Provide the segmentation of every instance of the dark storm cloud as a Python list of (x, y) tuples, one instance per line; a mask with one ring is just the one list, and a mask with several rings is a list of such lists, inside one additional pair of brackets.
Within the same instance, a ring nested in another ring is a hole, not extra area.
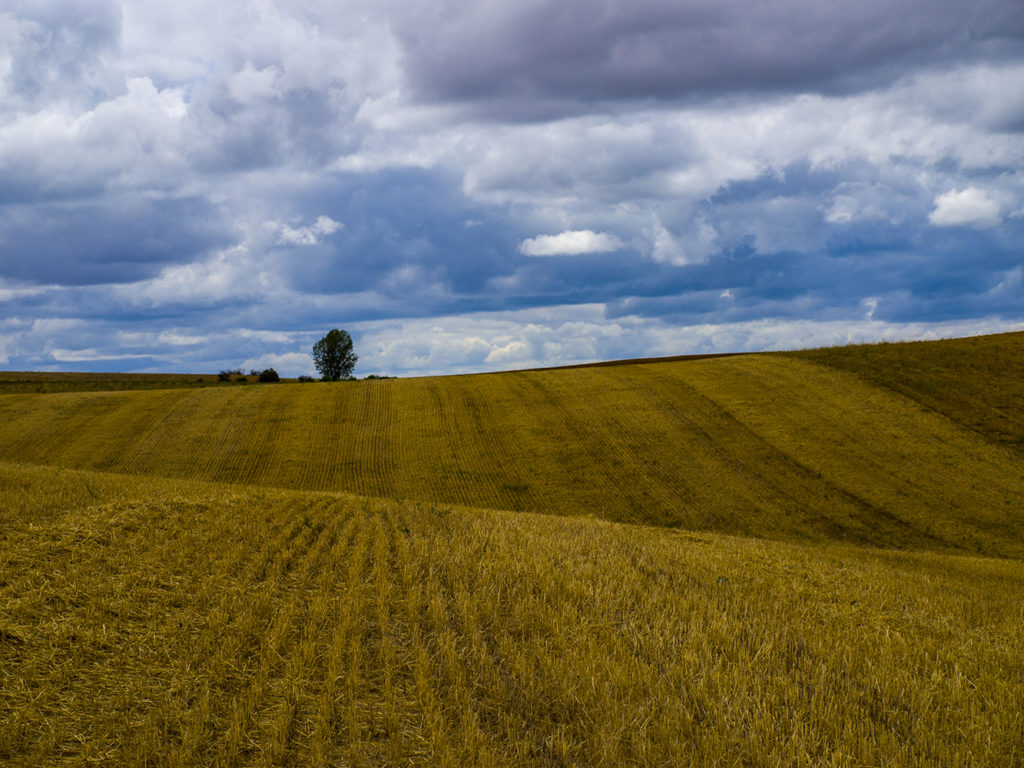
[(638, 269), (629, 282), (604, 284), (607, 294), (624, 297), (608, 303), (609, 318), (637, 315), (681, 324), (742, 322), (813, 317), (820, 319), (869, 316), (871, 320), (903, 323), (924, 320), (936, 323), (992, 314), (1017, 315), (1022, 305), (1020, 238), (1024, 237), (1024, 216), (1010, 218), (994, 229), (921, 227), (929, 207), (905, 180), (887, 170), (873, 173), (871, 167), (814, 170), (801, 162), (722, 190), (702, 207), (702, 214), (715, 229), (720, 250), (706, 263), (682, 269)]
[[(747, 253), (741, 258), (726, 256), (688, 271), (684, 286), (654, 279), (644, 288), (634, 285), (627, 297), (608, 303), (609, 318), (638, 315), (685, 325), (815, 317), (818, 321), (869, 316), (874, 321), (902, 323), (924, 320), (937, 323), (987, 315), (1019, 315), (1022, 300), (1020, 250), (1011, 242), (995, 242), (987, 233), (963, 231), (951, 236), (942, 232), (923, 235), (913, 229), (876, 222), (850, 224), (841, 239), (862, 244), (856, 247), (832, 247), (815, 252)], [(1013, 225), (1009, 231), (1024, 237), (1024, 225)]]
[(999, 59), (1017, 54), (1024, 29), (1024, 17), (1018, 0), (990, 0), (980, 3), (926, 0), (867, 0), (855, 3), (826, 3), (815, 0), (752, 3), (745, 0), (615, 0), (598, 4), (585, 0), (512, 4), (497, 1), (468, 4), (450, 2), (395, 20), (405, 47), (407, 75), (426, 98), (500, 104), (511, 113), (518, 105), (527, 114), (533, 102), (570, 103), (609, 100), (673, 99), (746, 91), (809, 91), (842, 92), (890, 81), (906, 74), (908, 68), (966, 60)]
[(72, 285), (131, 282), (154, 276), (166, 265), (192, 261), (208, 250), (231, 242), (234, 234), (216, 207), (203, 198), (148, 200), (128, 197), (73, 204), (8, 205), (0, 207), (0, 275), (28, 283)]

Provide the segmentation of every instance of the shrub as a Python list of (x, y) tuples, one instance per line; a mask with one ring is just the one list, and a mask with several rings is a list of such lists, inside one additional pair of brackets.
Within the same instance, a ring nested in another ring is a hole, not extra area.
[(307, 383), (315, 381), (314, 377), (306, 375), (302, 375), (297, 378), (300, 383)]
[(258, 373), (258, 381), (262, 383), (275, 383), (280, 381), (279, 375), (274, 368), (268, 368)]

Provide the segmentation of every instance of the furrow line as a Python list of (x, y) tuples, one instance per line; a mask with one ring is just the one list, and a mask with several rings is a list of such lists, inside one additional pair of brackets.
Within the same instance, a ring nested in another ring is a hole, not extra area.
[(340, 504), (318, 505), (302, 515), (304, 523), (309, 529), (297, 567), (288, 572), (286, 583), (282, 585), (281, 598), (295, 607), (295, 617), (288, 631), (288, 646), (274, 662), (264, 696), (254, 721), (259, 735), (254, 739), (261, 747), (264, 760), (276, 765), (294, 763), (297, 755), (308, 748), (308, 731), (318, 689), (324, 685), (324, 662), (326, 651), (322, 638), (337, 616), (337, 603), (332, 594), (339, 554), (343, 555), (354, 533), (354, 520), (332, 516)]
[(437, 405), (437, 411), (446, 452), (451, 462), (446, 472), (447, 494), (439, 496), (439, 500), (446, 500), (446, 496), (458, 504), (472, 506), (474, 499), (470, 492), (467, 479), (473, 478), (474, 462), (470, 461), (471, 452), (465, 449), (466, 430), (465, 425), (460, 423), (457, 408), (455, 404), (452, 390), (463, 383), (455, 381), (454, 377), (443, 377), (431, 381), (433, 394)]
[(333, 692), (331, 699), (322, 700), (329, 708), (332, 721), (340, 724), (334, 728), (336, 735), (326, 747), (353, 766), (365, 766), (364, 743), (368, 737), (367, 712), (379, 704), (374, 701), (367, 702), (364, 677), (371, 662), (366, 660), (373, 648), (367, 648), (371, 635), (373, 594), (371, 553), (375, 545), (375, 533), (372, 517), (364, 506), (360, 513), (360, 535), (348, 572), (349, 600), (332, 644), (333, 651), (328, 663), (329, 690)]
[(477, 545), (476, 531), (462, 531), (457, 540), (442, 528), (434, 537), (417, 539), (413, 545), (413, 558), (424, 563), (421, 579), (424, 588), (417, 600), (416, 611), (409, 611), (410, 635), (420, 639), (412, 642), (412, 669), (415, 697), (422, 716), (425, 745), (428, 751), (429, 765), (504, 765), (500, 750), (486, 727), (486, 716), (481, 719), (481, 702), (475, 700), (486, 674), (473, 654), (472, 635), (461, 621), (457, 595), (466, 595), (469, 600), (478, 599), (467, 586), (467, 581), (476, 570), (481, 553), (474, 546), (466, 550), (455, 542), (467, 543), (469, 536)]
[(390, 421), (388, 417), (388, 404), (385, 393), (387, 381), (373, 381), (361, 383), (366, 399), (364, 410), (363, 437), (363, 458), (365, 462), (361, 479), (361, 492), (370, 496), (381, 497), (390, 496), (393, 492), (393, 473), (391, 463), (390, 448), (393, 437), (390, 431)]
[(522, 454), (511, 450), (515, 423), (510, 417), (514, 414), (529, 413), (518, 394), (521, 390), (513, 385), (513, 377), (500, 377), (488, 380), (489, 389), (469, 385), (474, 380), (466, 380), (457, 393), (461, 410), (471, 425), (466, 428), (473, 437), (478, 467), (477, 476), (483, 479), (473, 485), (474, 502), (483, 506), (516, 510), (533, 509), (538, 502), (529, 473), (523, 471)]
[(299, 754), (293, 762), (317, 766), (333, 765), (339, 761), (336, 745), (339, 740), (340, 716), (338, 704), (338, 685), (343, 676), (344, 655), (352, 629), (352, 597), (362, 580), (359, 575), (363, 567), (368, 539), (363, 519), (346, 505), (344, 525), (336, 538), (329, 556), (329, 567), (321, 573), (316, 599), (326, 603), (319, 612), (324, 618), (316, 630), (318, 645), (316, 656), (317, 669), (314, 675), (318, 683), (307, 690), (303, 709), (308, 735)]
[[(269, 568), (269, 577), (250, 593), (248, 604), (255, 604), (265, 620), (254, 649), (255, 663), (249, 666), (246, 685), (231, 700), (225, 730), (217, 745), (217, 763), (224, 765), (236, 765), (258, 754), (274, 756), (289, 745), (295, 713), (294, 686), (288, 686), (282, 701), (273, 695), (289, 667), (290, 657), (302, 650), (302, 627), (307, 625), (308, 612), (307, 577), (328, 546), (322, 530), (309, 524), (307, 510), (294, 510), (300, 535), (292, 537)], [(305, 653), (298, 656), (296, 675), (312, 659), (308, 656), (314, 646), (307, 644)]]
[[(223, 749), (224, 732), (242, 725), (231, 717), (237, 717), (239, 698), (246, 695), (245, 681), (249, 680), (255, 669), (259, 652), (274, 618), (275, 596), (279, 592), (278, 576), (271, 564), (283, 551), (290, 549), (303, 531), (302, 523), (291, 516), (295, 507), (288, 501), (282, 501), (267, 510), (265, 521), (276, 528), (277, 535), (264, 537), (261, 550), (247, 557), (244, 548), (232, 558), (231, 567), (215, 575), (198, 589), (196, 596), (196, 606), (210, 605), (206, 612), (205, 627), (182, 650), (180, 661), (181, 669), (176, 678), (185, 681), (195, 702), (180, 725), (182, 736), (178, 758), (187, 763), (211, 763), (217, 754), (227, 756)], [(212, 541), (212, 550), (217, 551), (224, 542)]]
[[(573, 370), (571, 380), (551, 380), (535, 374), (523, 375), (523, 383), (537, 399), (539, 411), (535, 416), (539, 437), (546, 449), (552, 452), (558, 479), (555, 498), (563, 499), (568, 495), (576, 508), (601, 510), (601, 516), (616, 519), (628, 518), (629, 507), (620, 485), (610, 482), (609, 469), (616, 467), (621, 463), (606, 443), (606, 436), (600, 429), (601, 419), (594, 418), (594, 414), (584, 409), (585, 398), (579, 396), (583, 374)], [(547, 506), (542, 511), (561, 513), (559, 507), (546, 498)], [(551, 428), (555, 424), (567, 432), (568, 442)], [(562, 389), (568, 389), (568, 394), (563, 394)]]
[(301, 487), (316, 490), (336, 489), (334, 479), (339, 441), (336, 431), (336, 425), (340, 421), (338, 413), (342, 406), (342, 399), (334, 389), (319, 385), (314, 385), (301, 390), (302, 406), (305, 416), (309, 421), (307, 434), (301, 435), (299, 444), (292, 448), (304, 458), (301, 476)]
[(386, 482), (381, 496), (395, 497), (398, 469), (396, 458), (396, 444), (395, 413), (393, 392), (394, 388), (393, 383), (387, 380), (373, 382), (372, 387), (377, 394), (380, 408), (379, 425), (380, 432), (383, 438), (381, 446), (384, 462)]
[[(140, 427), (135, 438), (125, 449), (117, 464), (117, 471), (132, 474), (175, 475), (182, 473), (167, 469), (168, 450), (173, 444), (190, 464), (198, 454), (204, 437), (197, 427), (196, 419), (200, 406), (204, 405), (203, 390), (195, 391), (180, 391), (173, 401), (151, 413), (148, 423)], [(200, 419), (205, 419), (205, 415), (200, 415)]]
[(237, 445), (240, 452), (237, 472), (224, 471), (222, 479), (256, 485), (263, 481), (262, 473), (267, 469), (263, 460), (263, 451), (267, 449), (266, 435), (268, 431), (267, 422), (265, 390), (247, 388), (239, 401), (240, 416), (239, 421), (240, 432)]

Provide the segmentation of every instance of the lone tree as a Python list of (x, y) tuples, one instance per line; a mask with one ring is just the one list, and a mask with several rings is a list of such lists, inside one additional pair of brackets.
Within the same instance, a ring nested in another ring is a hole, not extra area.
[(312, 353), (316, 369), (321, 374), (323, 381), (335, 381), (352, 378), (352, 371), (359, 357), (353, 351), (353, 342), (348, 332), (344, 330), (333, 329), (314, 345)]

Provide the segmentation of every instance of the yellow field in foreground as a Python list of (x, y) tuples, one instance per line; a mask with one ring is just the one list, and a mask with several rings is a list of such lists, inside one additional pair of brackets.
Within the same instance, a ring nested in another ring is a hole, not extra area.
[(1024, 556), (1024, 474), (1018, 453), (998, 445), (903, 396), (869, 384), (851, 374), (788, 357), (759, 355), (724, 359), (474, 376), (320, 384), (0, 396), (0, 460), (136, 474), (211, 480), (512, 510), (525, 510), (783, 539), (842, 540), (876, 545)]
[(0, 464), (0, 762), (5, 765), (622, 766), (749, 765), (1019, 766), (1024, 760), (1024, 572), (1019, 561), (885, 551), (839, 544), (797, 544), (615, 524), (601, 521), (111, 475)]

